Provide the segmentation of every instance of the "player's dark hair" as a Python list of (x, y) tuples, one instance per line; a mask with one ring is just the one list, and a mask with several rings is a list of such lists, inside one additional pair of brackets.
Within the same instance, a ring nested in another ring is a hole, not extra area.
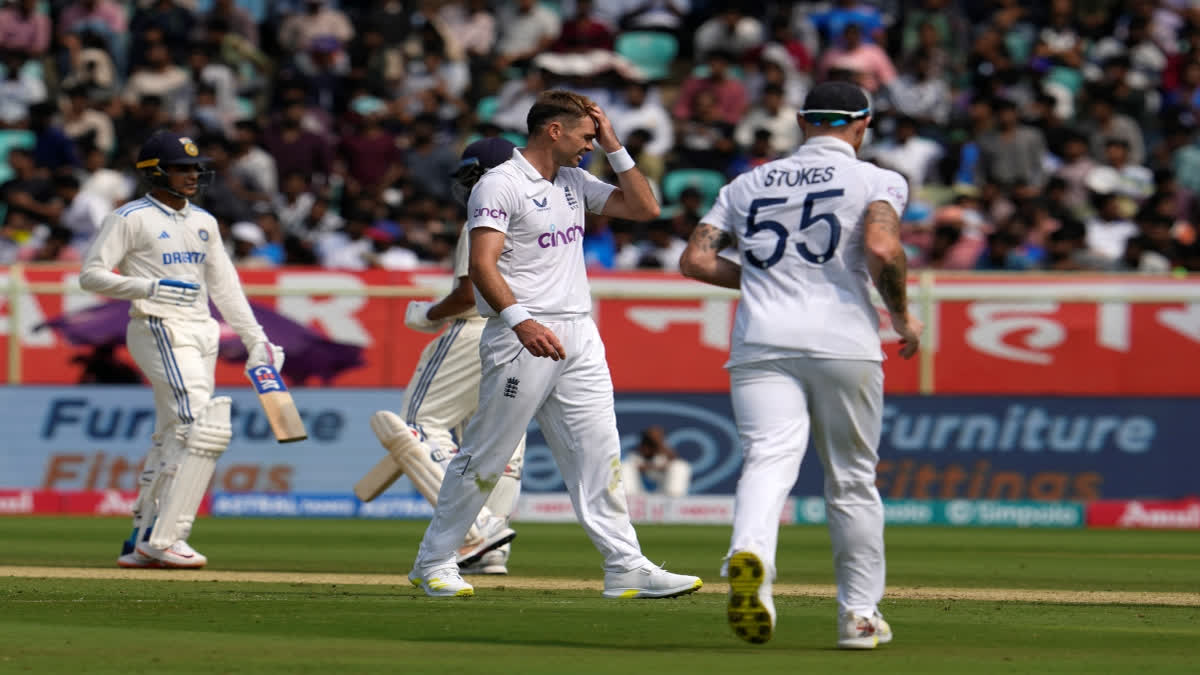
[(589, 110), (594, 103), (588, 97), (572, 92), (560, 89), (551, 89), (540, 94), (527, 115), (527, 126), (529, 134), (532, 135), (540, 131), (551, 122), (568, 118), (575, 120), (589, 116)]

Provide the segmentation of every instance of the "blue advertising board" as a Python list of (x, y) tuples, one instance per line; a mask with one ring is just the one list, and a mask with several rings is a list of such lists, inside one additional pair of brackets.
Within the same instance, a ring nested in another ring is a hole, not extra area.
[[(1200, 408), (1192, 398), (927, 397), (895, 396), (887, 398), (879, 470), (880, 491), (887, 499), (967, 499), (1069, 501), (1103, 498), (1176, 498), (1200, 493), (1200, 453), (1196, 453), (1192, 422)], [(0, 387), (0, 424), (5, 437), (0, 447), (0, 487), (63, 490), (132, 489), (153, 428), (153, 403), (148, 387)], [(234, 440), (218, 466), (214, 489), (223, 493), (261, 492), (348, 495), (354, 483), (384, 454), (368, 425), (374, 410), (398, 407), (401, 396), (397, 390), (297, 389), (293, 393), (310, 432), (307, 442), (277, 445), (251, 388), (220, 391), (234, 398)], [(742, 458), (727, 394), (617, 395), (616, 406), (624, 451), (634, 448), (644, 428), (658, 424), (666, 430), (666, 440), (693, 466), (692, 494), (733, 494)], [(530, 432), (523, 485), (528, 492), (558, 492), (565, 489), (543, 437), (534, 424)], [(807, 457), (793, 495), (812, 496), (822, 494), (822, 473), (816, 456)], [(403, 478), (387, 492), (394, 497), (414, 493)]]

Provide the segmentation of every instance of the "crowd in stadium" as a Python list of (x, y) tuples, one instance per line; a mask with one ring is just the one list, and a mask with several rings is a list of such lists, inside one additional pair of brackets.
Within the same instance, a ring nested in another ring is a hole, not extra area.
[[(9, 0), (0, 11), (0, 262), (79, 260), (105, 215), (138, 191), (133, 159), (141, 142), (155, 129), (168, 128), (195, 138), (216, 173), (201, 202), (220, 221), (227, 244), (240, 266), (310, 265), (354, 269), (448, 265), (464, 212), (450, 197), (448, 177), (464, 144), (480, 136), (504, 135), (521, 144), (528, 109), (539, 90), (561, 86), (585, 93), (602, 105), (664, 204), (662, 219), (645, 224), (590, 218), (584, 247), (590, 266), (613, 269), (676, 269), (683, 245), (721, 185), (747, 169), (790, 152), (801, 142), (794, 114), (814, 81), (849, 78), (870, 92), (875, 117), (863, 157), (904, 174), (912, 185), (903, 234), (913, 267), (953, 270), (1121, 270), (1154, 273), (1200, 269), (1199, 218), (1200, 7), (1185, 0), (905, 0), (741, 3), (716, 0)], [(595, 151), (586, 168), (606, 178), (608, 163)]]

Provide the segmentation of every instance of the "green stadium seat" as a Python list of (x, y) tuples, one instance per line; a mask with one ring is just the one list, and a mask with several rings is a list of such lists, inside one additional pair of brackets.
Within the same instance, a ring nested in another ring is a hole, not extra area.
[(8, 163), (8, 154), (11, 149), (16, 148), (32, 149), (36, 142), (36, 136), (32, 131), (17, 129), (2, 129), (0, 133), (0, 184), (14, 178), (14, 172)]
[(707, 210), (715, 201), (720, 190), (726, 183), (726, 177), (718, 171), (703, 169), (678, 169), (665, 174), (662, 181), (662, 190), (665, 201), (671, 204), (677, 203), (680, 195), (686, 188), (691, 187), (698, 189), (701, 194), (703, 210)]
[(679, 44), (675, 37), (668, 34), (650, 31), (632, 31), (620, 34), (615, 41), (615, 51), (637, 66), (652, 80), (659, 80), (669, 76), (671, 66), (679, 50)]
[(495, 113), (498, 107), (499, 100), (497, 96), (486, 96), (477, 103), (475, 112), (479, 122), (486, 122), (491, 120)]

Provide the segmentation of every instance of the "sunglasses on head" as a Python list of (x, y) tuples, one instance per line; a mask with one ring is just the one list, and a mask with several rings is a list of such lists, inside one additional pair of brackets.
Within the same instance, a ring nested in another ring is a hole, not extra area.
[(853, 121), (866, 118), (870, 115), (870, 108), (866, 108), (856, 111), (816, 110), (808, 110), (800, 111), (800, 115), (810, 124), (817, 126), (826, 126), (835, 127), (848, 124)]

